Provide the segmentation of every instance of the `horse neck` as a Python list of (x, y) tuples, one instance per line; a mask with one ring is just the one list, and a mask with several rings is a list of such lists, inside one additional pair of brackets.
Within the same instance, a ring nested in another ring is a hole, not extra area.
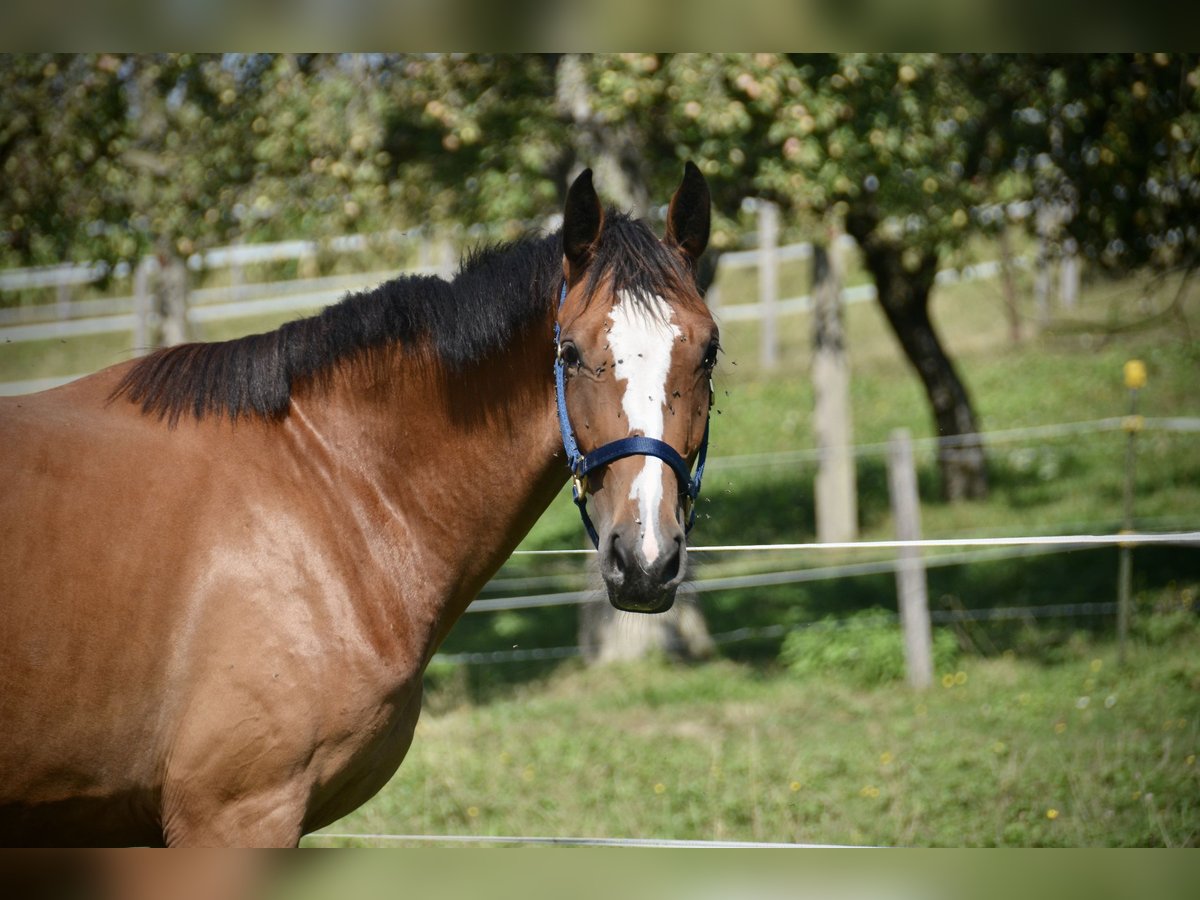
[(459, 372), (448, 373), (429, 348), (386, 351), (374, 364), (342, 366), (326, 387), (301, 392), (294, 400), (289, 425), (310, 456), (324, 460), (339, 487), (346, 484), (345, 472), (351, 472), (353, 501), (368, 521), (385, 523), (364, 538), (390, 545), (399, 564), (405, 605), (430, 628), (430, 653), (543, 512), (567, 478), (556, 419), (552, 362), (552, 315), (519, 333), (509, 346)]

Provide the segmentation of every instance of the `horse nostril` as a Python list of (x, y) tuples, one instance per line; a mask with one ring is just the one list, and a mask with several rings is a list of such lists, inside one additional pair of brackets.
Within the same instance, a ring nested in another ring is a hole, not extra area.
[(609, 543), (609, 564), (616, 573), (625, 574), (635, 569), (637, 565), (632, 548), (627, 541), (622, 540), (622, 533), (620, 529), (614, 529), (611, 535)]
[(670, 583), (679, 576), (682, 556), (682, 538), (677, 537), (658, 560), (659, 576), (661, 583)]

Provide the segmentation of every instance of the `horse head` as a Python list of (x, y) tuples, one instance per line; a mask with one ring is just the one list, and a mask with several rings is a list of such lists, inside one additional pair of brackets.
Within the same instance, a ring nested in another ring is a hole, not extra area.
[[(711, 197), (700, 170), (688, 162), (682, 182), (670, 201), (665, 235), (660, 241), (644, 223), (601, 207), (587, 170), (569, 188), (563, 222), (564, 285), (557, 319), (559, 414), (577, 501), (600, 556), (600, 568), (613, 606), (627, 611), (661, 612), (670, 608), (685, 571), (687, 534), (699, 488), (712, 394), (711, 376), (718, 349), (718, 331), (696, 284), (696, 262), (708, 243)], [(595, 524), (585, 509), (591, 499)]]

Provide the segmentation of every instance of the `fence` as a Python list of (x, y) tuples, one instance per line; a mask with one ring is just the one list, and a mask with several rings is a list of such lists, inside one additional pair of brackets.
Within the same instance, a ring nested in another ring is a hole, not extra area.
[[(900, 551), (908, 556), (814, 568), (798, 568), (697, 579), (688, 585), (695, 594), (734, 589), (749, 589), (891, 573), (897, 577), (900, 605), (917, 604), (917, 622), (909, 628), (927, 631), (930, 623), (948, 624), (957, 622), (1114, 615), (1129, 601), (1127, 593), (1111, 601), (981, 609), (929, 610), (923, 587), (925, 570), (980, 562), (1027, 557), (1087, 548), (1118, 547), (1125, 555), (1132, 546), (1167, 545), (1200, 546), (1200, 531), (1176, 530), (1168, 533), (1064, 534), (918, 539), (919, 514), (911, 496), (907, 502), (908, 540), (876, 541), (784, 543), (688, 548), (693, 554), (791, 554), (836, 551)], [(966, 441), (995, 445), (1019, 441), (1129, 431), (1130, 417), (1115, 418), (1041, 426), (941, 439), (931, 438), (911, 442), (913, 450), (919, 453)], [(600, 599), (600, 590), (584, 589), (501, 597), (481, 596), (467, 610), (476, 614), (584, 604)], [(472, 665), (562, 659), (580, 655), (580, 647), (564, 646), (439, 655), (441, 661)], [(726, 468), (818, 461), (817, 451), (806, 450), (710, 459), (710, 473)], [(780, 637), (791, 628), (827, 627), (823, 622), (800, 625), (746, 628), (710, 635), (715, 643), (724, 644), (756, 638)], [(562, 584), (563, 575), (494, 579), (482, 593), (517, 591)], [(1181, 433), (1200, 433), (1200, 418), (1171, 417), (1137, 419), (1139, 430)], [(594, 555), (591, 549), (519, 551), (515, 555), (542, 557)], [(887, 454), (890, 444), (865, 444), (848, 449), (856, 457)], [(914, 675), (917, 685), (928, 684), (927, 662), (918, 664), (925, 674)], [(923, 551), (951, 549), (970, 551), (922, 556)], [(1122, 638), (1128, 625), (1126, 617), (1117, 630)], [(902, 467), (911, 471), (911, 452)], [(904, 522), (894, 503), (893, 515)], [(912, 653), (928, 656), (919, 646)]]
[[(246, 266), (361, 252), (377, 245), (402, 250), (417, 263), (404, 269), (406, 274), (448, 274), (454, 265), (450, 242), (421, 234), (394, 231), (379, 235), (338, 236), (323, 242), (300, 240), (218, 247), (188, 257), (187, 268), (193, 271), (230, 270), (230, 285), (189, 290), (187, 300), (186, 322), (200, 324), (252, 316), (313, 311), (341, 299), (347, 292), (369, 288), (397, 274), (393, 271), (374, 271), (347, 275), (246, 283), (242, 272)], [(69, 265), (0, 271), (0, 292), (52, 288), (57, 292), (55, 302), (0, 309), (0, 340), (12, 343), (122, 332), (133, 334), (135, 343), (148, 332), (146, 321), (152, 305), (146, 295), (145, 278), (135, 279), (134, 294), (81, 300), (70, 298), (71, 289), (96, 282), (110, 274), (120, 277), (153, 272), (157, 264), (148, 256), (134, 273), (127, 264), (110, 269), (102, 264)], [(813, 301), (809, 294), (780, 298), (778, 268), (781, 263), (811, 259), (814, 250), (810, 243), (774, 244), (779, 227), (771, 225), (771, 204), (760, 204), (759, 248), (723, 253), (718, 261), (718, 273), (749, 267), (759, 270), (758, 302), (726, 304), (717, 286), (707, 296), (715, 315), (728, 322), (760, 321), (763, 326), (760, 350), (763, 367), (771, 367), (778, 356), (778, 317), (810, 311)], [(27, 393), (56, 386), (87, 374), (83, 373), (0, 384), (0, 395)], [(999, 264), (990, 262), (939, 273), (938, 282), (949, 283), (995, 277)], [(875, 299), (874, 284), (860, 284), (843, 289), (843, 303), (854, 304)], [(838, 241), (847, 248), (855, 243), (844, 235)]]
[[(843, 550), (865, 551), (894, 550), (914, 551), (964, 547), (977, 548), (976, 552), (945, 554), (920, 559), (921, 570), (1092, 548), (1136, 546), (1200, 546), (1200, 530), (1178, 532), (1095, 535), (1047, 535), (854, 542), (711, 546), (690, 547), (688, 553), (735, 553), (758, 552), (807, 553)], [(796, 584), (860, 576), (897, 573), (907, 564), (899, 558), (875, 561), (696, 580), (688, 585), (694, 593)], [(1110, 601), (976, 609), (927, 611), (931, 621), (941, 624), (974, 621), (995, 621), (1063, 617), (1114, 615), (1118, 610), (1118, 601)], [(587, 589), (546, 594), (475, 600), (466, 612), (477, 614), (583, 604), (601, 599), (601, 591)], [(472, 665), (566, 659), (578, 656), (582, 650), (574, 645), (545, 648), (522, 648), (498, 651), (439, 654), (434, 658), (443, 662)], [(838, 620), (744, 628), (711, 635), (716, 644), (726, 644), (757, 638), (777, 638), (792, 630), (842, 627)], [(540, 551), (516, 551), (520, 554), (590, 556), (596, 552), (587, 548)], [(887, 623), (899, 622), (898, 614), (887, 619)]]
[[(243, 273), (245, 266), (354, 253), (381, 246), (404, 250), (417, 261), (406, 272), (447, 274), (454, 264), (452, 245), (446, 236), (435, 238), (423, 231), (390, 231), (379, 234), (336, 236), (322, 241), (296, 240), (217, 247), (188, 256), (187, 267), (193, 271), (230, 270), (230, 287), (191, 291), (188, 320), (205, 322), (260, 313), (291, 312), (316, 309), (340, 298), (348, 290), (367, 288), (396, 273), (372, 272), (339, 280), (308, 278), (270, 284), (244, 284)], [(138, 316), (145, 316), (146, 300), (135, 295), (79, 301), (70, 299), (71, 290), (111, 275), (122, 278), (134, 275), (134, 267), (125, 261), (111, 268), (102, 262), (0, 271), (0, 292), (52, 288), (56, 291), (56, 302), (0, 310), (0, 336), (9, 342), (119, 331), (139, 332)], [(752, 233), (756, 248), (723, 253), (718, 260), (718, 272), (750, 267), (758, 270), (758, 302), (725, 304), (718, 287), (709, 290), (709, 304), (723, 321), (760, 321), (760, 362), (765, 370), (773, 367), (778, 356), (777, 318), (811, 310), (811, 295), (780, 297), (779, 268), (782, 263), (812, 259), (814, 247), (806, 242), (778, 246), (779, 214), (775, 204), (757, 200), (758, 229)], [(1001, 262), (989, 261), (937, 273), (937, 283), (947, 284), (993, 278), (1001, 274)], [(1069, 246), (1063, 253), (1060, 292), (1063, 304), (1072, 305), (1079, 290), (1079, 263)], [(1047, 307), (1050, 255), (1044, 235), (1036, 262), (1039, 311)], [(877, 294), (873, 283), (845, 287), (842, 302), (850, 304), (873, 300)], [(454, 232), (476, 241), (487, 234), (482, 225)], [(842, 234), (836, 241), (843, 250), (855, 246), (852, 239)], [(1029, 268), (1032, 262), (1019, 256), (1009, 261), (1017, 267)], [(534, 228), (555, 224), (551, 221), (521, 223)], [(154, 264), (148, 257), (138, 267)], [(20, 392), (12, 387), (0, 393)]]
[[(780, 298), (780, 267), (783, 263), (810, 260), (814, 255), (813, 245), (807, 242), (778, 246), (779, 212), (773, 203), (757, 201), (758, 230), (754, 233), (757, 246), (753, 249), (723, 253), (718, 260), (718, 273), (739, 268), (757, 269), (758, 302), (725, 305), (719, 289), (710, 289), (707, 300), (715, 315), (727, 322), (756, 321), (761, 323), (759, 362), (764, 371), (775, 367), (779, 353), (778, 320), (780, 316), (812, 311), (813, 299), (811, 294)], [(939, 286), (994, 278), (1005, 274), (1003, 262), (990, 260), (955, 268), (945, 268), (938, 272), (935, 281)], [(1036, 265), (1039, 278), (1037, 285), (1040, 320), (1044, 326), (1048, 308), (1050, 255), (1044, 239), (1037, 258), (1033, 262), (1023, 257), (1007, 257), (1010, 267), (1025, 269)], [(1060, 298), (1065, 307), (1073, 305), (1079, 292), (1080, 268), (1076, 256), (1063, 257), (1060, 284)], [(865, 283), (842, 288), (841, 296), (843, 304), (854, 304), (877, 299), (875, 284)], [(857, 246), (853, 239), (843, 234), (834, 239), (833, 248), (843, 254)]]

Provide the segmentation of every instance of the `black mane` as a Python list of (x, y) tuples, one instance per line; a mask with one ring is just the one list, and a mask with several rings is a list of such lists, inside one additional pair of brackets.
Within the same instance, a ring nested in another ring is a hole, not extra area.
[[(406, 347), (427, 339), (444, 366), (455, 372), (507, 345), (515, 334), (546, 314), (549, 304), (557, 302), (562, 279), (562, 237), (560, 232), (541, 237), (530, 237), (469, 252), (452, 282), (435, 276), (400, 276), (372, 290), (351, 294), (312, 317), (288, 323), (274, 331), (222, 342), (184, 344), (155, 351), (129, 369), (110, 399), (125, 398), (173, 426), (187, 413), (200, 420), (207, 416), (279, 418), (287, 413), (294, 385), (329, 373), (336, 364), (394, 344)], [(683, 259), (663, 246), (645, 224), (610, 209), (589, 275), (588, 288), (593, 291), (603, 278), (617, 291), (670, 296), (691, 278)]]

